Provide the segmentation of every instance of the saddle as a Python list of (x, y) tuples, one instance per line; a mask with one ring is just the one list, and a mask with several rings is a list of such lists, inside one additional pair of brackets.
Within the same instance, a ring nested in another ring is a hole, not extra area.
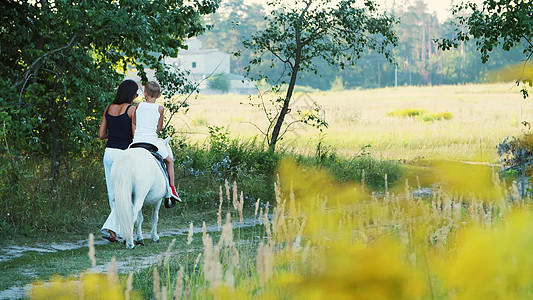
[[(167, 183), (169, 182), (169, 178), (164, 161), (163, 157), (159, 154), (157, 153), (158, 149), (157, 146), (154, 145), (150, 143), (143, 142), (139, 142), (130, 145), (129, 148), (141, 148), (146, 150), (149, 151), (159, 164), (160, 168), (163, 173), (165, 178), (167, 179)], [(171, 198), (165, 198), (164, 205), (167, 208), (171, 208), (175, 206), (177, 201)]]

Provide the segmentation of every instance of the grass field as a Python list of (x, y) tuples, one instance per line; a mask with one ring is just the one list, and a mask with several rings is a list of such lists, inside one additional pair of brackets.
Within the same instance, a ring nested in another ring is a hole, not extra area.
[[(30, 253), (0, 264), (6, 280), (0, 289), (35, 281), (31, 278), (46, 280), (32, 285), (27, 296), (33, 299), (78, 298), (112, 299), (326, 299), (530, 299), (533, 294), (533, 261), (529, 252), (533, 245), (532, 198), (520, 199), (513, 187), (502, 185), (495, 168), (477, 164), (435, 161), (430, 167), (412, 167), (405, 175), (405, 183), (375, 192), (362, 182), (339, 182), (323, 169), (284, 160), (279, 166), (273, 199), (244, 198), (242, 193), (258, 196), (243, 186), (220, 186), (218, 193), (208, 195), (211, 202), (201, 211), (179, 211), (163, 212), (161, 228), (174, 229), (159, 244), (149, 243), (130, 252), (121, 244), (97, 244), (87, 256), (87, 248), (51, 253)], [(295, 106), (317, 101), (323, 106), (329, 125), (321, 141), (347, 157), (352, 156), (369, 143), (374, 158), (413, 161), (420, 159), (443, 158), (494, 163), (498, 161), (495, 146), (507, 136), (519, 135), (523, 129), (522, 120), (532, 120), (531, 100), (523, 100), (512, 84), (437, 87), (408, 87), (360, 91), (333, 92), (295, 95)], [(188, 139), (201, 142), (209, 137), (208, 126), (225, 126), (233, 139), (246, 140), (259, 134), (251, 122), (260, 123), (264, 116), (246, 104), (245, 96), (225, 95), (221, 96), (201, 96), (191, 103), (190, 113), (173, 122), (187, 132)], [(282, 141), (282, 146), (303, 153), (313, 153), (320, 138), (314, 128), (297, 128)], [(420, 187), (431, 187), (429, 195), (419, 193)], [(401, 115), (423, 112), (423, 116), (407, 117)], [(194, 223), (194, 230), (185, 230), (190, 221)], [(95, 259), (96, 266), (91, 268), (89, 258)], [(245, 221), (239, 220), (244, 207)], [(199, 228), (204, 221), (210, 229)], [(439, 175), (435, 181), (430, 170)]]
[[(441, 157), (472, 161), (497, 162), (496, 146), (507, 136), (517, 136), (524, 127), (520, 122), (533, 120), (533, 102), (522, 99), (519, 89), (511, 83), (473, 85), (420, 87), (403, 87), (356, 91), (324, 92), (307, 94), (299, 93), (294, 95), (292, 108), (304, 108), (314, 100), (322, 106), (329, 126), (324, 132), (323, 143), (328, 144), (342, 154), (348, 156), (355, 154), (365, 145), (371, 145), (370, 152), (375, 158), (408, 160)], [(251, 123), (265, 129), (266, 120), (262, 113), (249, 105), (247, 97), (238, 95), (203, 95), (191, 101), (190, 111), (186, 116), (174, 119), (174, 124), (183, 130), (192, 141), (203, 141), (207, 136), (207, 126), (224, 126), (233, 138), (248, 138), (262, 135)], [(313, 153), (320, 137), (318, 130), (301, 125), (289, 132), (281, 143), (282, 147), (293, 149), (301, 153)], [(422, 109), (432, 113), (450, 112), (453, 117), (449, 120), (423, 121), (417, 118), (390, 117), (388, 113), (403, 109)]]
[[(529, 250), (533, 245), (532, 201), (503, 201), (506, 192), (489, 188), (490, 176), (481, 181), (461, 167), (447, 174), (465, 184), (460, 196), (451, 190), (441, 190), (426, 198), (414, 197), (409, 186), (403, 194), (370, 195), (359, 185), (337, 184), (327, 173), (286, 162), (280, 166), (275, 204), (269, 212), (269, 206), (257, 206), (254, 216), (261, 222), (249, 228), (235, 228), (239, 223), (235, 209), (222, 210), (234, 216), (216, 231), (190, 230), (186, 240), (184, 234), (170, 241), (168, 237), (159, 244), (147, 244), (144, 249), (125, 250), (123, 245), (100, 245), (88, 255), (100, 263), (115, 255), (117, 263), (110, 263), (106, 271), (85, 270), (78, 275), (51, 276), (49, 282), (32, 284), (28, 296), (33, 299), (323, 299), (529, 299), (533, 294), (533, 262)], [(116, 264), (138, 253), (158, 257), (152, 266), (118, 274)], [(221, 191), (220, 199), (243, 209), (235, 192), (232, 198), (229, 189), (224, 198)], [(51, 266), (45, 265), (41, 269), (48, 273)], [(80, 258), (81, 251), (69, 254)], [(49, 255), (42, 255), (49, 260), (57, 257)], [(477, 165), (475, 173), (484, 173)], [(64, 262), (73, 259), (62, 255)], [(74, 268), (82, 264), (75, 262)]]

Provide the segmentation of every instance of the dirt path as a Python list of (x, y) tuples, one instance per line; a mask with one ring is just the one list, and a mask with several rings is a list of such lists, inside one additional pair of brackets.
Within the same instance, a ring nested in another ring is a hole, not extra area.
[[(88, 238), (74, 242), (69, 242), (61, 243), (53, 242), (48, 244), (40, 243), (30, 246), (13, 243), (0, 249), (0, 262), (7, 262), (18, 257), (22, 257), (31, 253), (54, 253), (88, 247)], [(126, 273), (150, 267), (158, 262), (161, 253), (158, 250), (157, 253), (152, 253), (149, 255), (137, 255), (122, 259), (117, 259), (116, 264), (118, 273)], [(0, 299), (18, 299), (24, 297), (31, 287), (31, 283), (24, 286), (14, 285), (9, 287), (0, 292)], [(159, 233), (161, 237), (179, 237), (187, 236), (189, 231), (189, 227), (170, 230), (166, 230)], [(232, 223), (233, 229), (245, 228), (255, 226), (259, 224), (257, 219), (252, 218), (246, 219), (242, 222)], [(109, 261), (100, 263), (86, 271), (105, 273), (112, 263)], [(108, 241), (98, 238), (100, 236), (95, 236), (94, 245), (105, 245), (110, 243)], [(207, 233), (219, 232), (218, 225), (206, 226)], [(194, 226), (193, 231), (195, 237), (202, 233), (202, 226)], [(27, 276), (37, 278), (36, 274), (31, 270), (25, 270)], [(144, 239), (149, 240), (149, 233), (144, 233)], [(175, 252), (183, 252), (183, 250), (176, 250)]]

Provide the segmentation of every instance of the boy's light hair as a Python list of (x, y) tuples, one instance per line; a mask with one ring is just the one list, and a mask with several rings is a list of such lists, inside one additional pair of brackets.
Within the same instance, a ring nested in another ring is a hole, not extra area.
[(161, 87), (160, 86), (157, 82), (153, 81), (149, 81), (145, 86), (145, 91), (149, 97), (156, 98), (160, 95), (161, 91)]

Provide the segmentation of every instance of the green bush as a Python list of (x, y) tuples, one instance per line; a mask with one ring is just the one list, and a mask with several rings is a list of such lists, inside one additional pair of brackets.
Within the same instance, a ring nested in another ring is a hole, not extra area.
[(389, 188), (398, 183), (404, 174), (402, 166), (398, 163), (394, 161), (382, 161), (372, 158), (370, 154), (366, 152), (368, 145), (361, 148), (361, 150), (352, 157), (339, 157), (332, 147), (327, 147), (326, 151), (322, 150), (318, 147), (314, 157), (302, 156), (297, 157), (297, 161), (302, 164), (311, 166), (315, 166), (327, 171), (334, 176), (335, 180), (342, 182), (351, 182), (362, 183), (364, 170), (364, 183), (366, 187), (376, 190), (384, 190), (385, 186), (385, 175), (387, 175), (387, 183)]
[(54, 183), (50, 178), (49, 161), (43, 160), (21, 159), (13, 161), (3, 156), (1, 164), (9, 167), (0, 169), (0, 198), (3, 204), (0, 210), (2, 217), (0, 228), (4, 233), (30, 235), (39, 233), (60, 232), (76, 232), (86, 228), (87, 222), (103, 222), (109, 211), (108, 199), (105, 184), (104, 171), (100, 159), (94, 157), (70, 161), (69, 170)]
[(449, 112), (443, 112), (435, 113), (429, 112), (423, 109), (400, 109), (387, 113), (387, 116), (396, 117), (412, 117), (417, 119), (423, 122), (429, 122), (437, 120), (450, 120), (453, 118), (453, 114)]
[(209, 144), (198, 144), (186, 146), (175, 151), (176, 180), (179, 184), (184, 200), (193, 205), (199, 205), (218, 206), (218, 195), (220, 186), (224, 187), (226, 181), (231, 185), (236, 181), (239, 189), (245, 192), (245, 198), (255, 201), (257, 198), (268, 199), (273, 197), (273, 186), (274, 174), (281, 155), (267, 150), (263, 145), (254, 139), (242, 141), (229, 139), (225, 130), (219, 127), (209, 128), (210, 132)]
[(387, 115), (393, 117), (414, 117), (422, 115), (427, 113), (427, 111), (423, 109), (414, 109), (411, 108), (407, 109), (402, 109), (393, 111), (388, 113)]
[(442, 112), (440, 113), (436, 113), (435, 115), (436, 119), (440, 120), (442, 119), (447, 120), (451, 120), (453, 116), (453, 114), (449, 112)]
[(424, 114), (419, 117), (421, 121), (425, 122), (429, 122), (434, 121), (436, 120), (435, 116), (431, 114)]
[(220, 73), (208, 78), (208, 80), (207, 84), (210, 89), (213, 89), (218, 90), (224, 93), (226, 93), (230, 90), (231, 86), (231, 83), (228, 75), (223, 73)]

